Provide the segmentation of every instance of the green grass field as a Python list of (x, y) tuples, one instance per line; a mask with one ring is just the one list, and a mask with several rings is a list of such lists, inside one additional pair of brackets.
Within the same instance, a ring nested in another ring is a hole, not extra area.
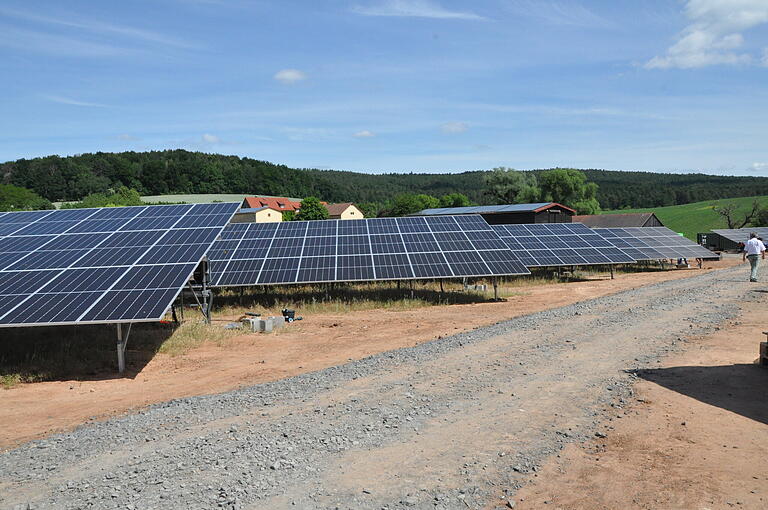
[(664, 225), (677, 232), (683, 233), (686, 237), (695, 241), (697, 232), (706, 232), (718, 228), (728, 228), (725, 220), (713, 210), (713, 206), (722, 206), (729, 203), (737, 203), (737, 217), (741, 217), (751, 209), (752, 204), (755, 199), (759, 201), (762, 207), (768, 206), (768, 196), (757, 196), (715, 200), (694, 203), (674, 206), (651, 208), (604, 211), (603, 214), (613, 214), (647, 212), (654, 212)]

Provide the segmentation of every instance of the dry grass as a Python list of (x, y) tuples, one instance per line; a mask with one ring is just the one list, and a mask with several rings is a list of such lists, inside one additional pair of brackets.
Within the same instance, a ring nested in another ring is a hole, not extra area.
[(17, 373), (9, 374), (0, 375), (0, 385), (4, 389), (10, 389), (22, 382), (22, 378), (21, 374)]
[[(295, 309), (298, 314), (334, 314), (374, 310), (411, 310), (425, 307), (488, 302), (494, 298), (493, 286), (490, 281), (478, 280), (476, 284), (486, 284), (486, 291), (476, 290), (471, 286), (465, 289), (462, 283), (454, 281), (444, 281), (442, 292), (438, 281), (426, 281), (404, 282), (398, 287), (397, 282), (386, 282), (260, 287), (220, 290), (217, 294), (214, 311), (217, 316), (236, 317), (247, 311), (257, 311), (264, 316), (280, 315), (283, 308)], [(532, 275), (499, 280), (497, 295), (501, 298), (524, 295), (526, 288), (566, 281), (575, 281), (576, 277), (561, 278), (551, 271), (539, 271)]]
[(228, 340), (235, 336), (243, 334), (243, 330), (239, 329), (233, 330), (224, 329), (221, 323), (205, 324), (201, 322), (191, 320), (182, 323), (157, 349), (158, 353), (166, 354), (172, 356), (177, 356), (185, 353), (201, 344), (210, 342), (222, 346), (226, 344)]

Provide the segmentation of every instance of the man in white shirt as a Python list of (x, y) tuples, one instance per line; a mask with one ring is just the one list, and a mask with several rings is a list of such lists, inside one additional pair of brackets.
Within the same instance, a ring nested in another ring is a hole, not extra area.
[(750, 238), (745, 244), (743, 252), (743, 261), (748, 259), (751, 267), (750, 282), (757, 282), (759, 262), (760, 258), (765, 258), (765, 254), (766, 248), (762, 241), (758, 239), (756, 233), (751, 233)]

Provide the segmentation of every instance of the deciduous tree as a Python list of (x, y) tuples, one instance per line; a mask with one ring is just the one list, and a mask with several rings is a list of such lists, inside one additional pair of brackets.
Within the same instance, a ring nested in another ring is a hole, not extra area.
[(0, 184), (0, 211), (38, 210), (39, 209), (53, 209), (51, 202), (28, 189), (8, 184)]
[(725, 220), (729, 229), (737, 229), (742, 228), (749, 224), (761, 214), (761, 209), (759, 201), (755, 199), (752, 204), (750, 210), (740, 213), (736, 204), (734, 203), (727, 203), (721, 206), (713, 205), (713, 210)]
[(301, 207), (296, 216), (296, 220), (304, 221), (307, 220), (323, 220), (329, 218), (329, 213), (327, 209), (317, 197), (308, 197), (301, 201)]
[(597, 183), (587, 182), (584, 172), (572, 169), (554, 169), (542, 173), (540, 180), (541, 186), (541, 195), (543, 200), (555, 202), (574, 208), (580, 214), (595, 214), (601, 210), (596, 196), (598, 189)]
[(498, 204), (530, 203), (538, 200), (540, 193), (536, 177), (535, 175), (504, 167), (497, 167), (485, 176), (485, 194)]
[(466, 207), (471, 205), (469, 198), (465, 195), (461, 193), (450, 193), (452, 194), (443, 195), (439, 200), (439, 206), (444, 208), (453, 207)]

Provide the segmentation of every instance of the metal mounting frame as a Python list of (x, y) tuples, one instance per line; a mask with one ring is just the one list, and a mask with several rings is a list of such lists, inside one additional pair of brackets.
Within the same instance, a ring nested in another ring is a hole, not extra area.
[(119, 373), (123, 373), (125, 370), (125, 352), (130, 334), (132, 323), (129, 322), (125, 337), (123, 337), (122, 330), (122, 323), (116, 323), (117, 331), (117, 347), (118, 369)]

